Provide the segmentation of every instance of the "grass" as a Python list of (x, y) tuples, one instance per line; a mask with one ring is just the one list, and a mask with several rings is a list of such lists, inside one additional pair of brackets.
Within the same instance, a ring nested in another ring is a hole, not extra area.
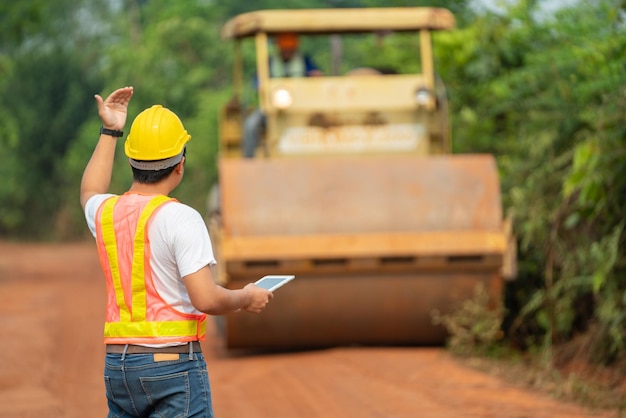
[(578, 404), (588, 409), (616, 411), (616, 416), (626, 418), (626, 350), (622, 350), (621, 354), (612, 360), (610, 365), (600, 364), (596, 359), (606, 359), (606, 354), (598, 344), (597, 328), (591, 327), (586, 333), (574, 338), (563, 344), (518, 351), (509, 348), (501, 332), (503, 310), (501, 306), (495, 308), (489, 305), (489, 297), (484, 287), (476, 286), (474, 297), (465, 301), (458, 310), (446, 315), (432, 312), (433, 322), (444, 326), (449, 333), (448, 349), (463, 364), (498, 377), (509, 383), (548, 394), (557, 399)]
[(592, 410), (614, 411), (617, 417), (626, 417), (626, 357), (608, 367), (589, 363), (580, 359), (571, 359), (566, 362), (561, 361), (562, 351), (567, 351), (569, 347), (554, 347), (552, 360), (546, 358), (545, 353), (532, 354), (526, 353), (519, 353), (505, 350), (493, 356), (479, 355), (464, 355), (456, 354), (456, 358), (465, 365), (500, 378), (511, 384), (547, 394), (557, 399), (577, 404)]

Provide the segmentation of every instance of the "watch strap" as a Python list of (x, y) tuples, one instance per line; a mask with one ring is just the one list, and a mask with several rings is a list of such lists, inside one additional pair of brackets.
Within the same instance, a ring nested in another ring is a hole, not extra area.
[(100, 129), (100, 134), (108, 135), (114, 137), (122, 137), (123, 135), (123, 131), (117, 130), (113, 130), (102, 127)]

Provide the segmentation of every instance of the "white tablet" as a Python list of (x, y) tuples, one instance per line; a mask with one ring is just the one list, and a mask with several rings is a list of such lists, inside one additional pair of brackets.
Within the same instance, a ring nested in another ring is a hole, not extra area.
[(277, 289), (281, 287), (287, 283), (295, 278), (295, 275), (266, 275), (254, 283), (258, 286), (268, 290), (272, 292)]

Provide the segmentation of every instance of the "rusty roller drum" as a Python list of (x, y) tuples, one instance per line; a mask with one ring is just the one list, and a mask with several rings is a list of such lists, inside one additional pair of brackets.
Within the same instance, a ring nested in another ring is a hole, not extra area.
[(494, 158), (489, 155), (456, 155), (452, 156), (358, 156), (327, 158), (299, 158), (264, 160), (221, 160), (220, 168), (221, 221), (214, 233), (220, 283), (229, 288), (238, 288), (267, 274), (296, 274), (295, 280), (279, 290), (264, 312), (254, 315), (239, 312), (220, 318), (218, 325), (228, 348), (260, 348), (283, 349), (323, 347), (351, 344), (380, 345), (406, 345), (441, 344), (446, 337), (445, 330), (432, 324), (432, 309), (447, 312), (472, 296), (476, 285), (483, 282), (495, 302), (501, 297), (507, 238), (503, 225), (498, 176)]

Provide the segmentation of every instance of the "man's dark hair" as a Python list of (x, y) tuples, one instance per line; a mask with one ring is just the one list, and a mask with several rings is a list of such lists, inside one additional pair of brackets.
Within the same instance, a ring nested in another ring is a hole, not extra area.
[[(158, 170), (142, 170), (131, 166), (133, 174), (133, 178), (137, 183), (144, 184), (154, 184), (158, 183), (169, 176), (174, 170), (179, 163), (172, 166), (164, 169)], [(183, 151), (183, 157), (187, 156), (186, 155), (186, 146)], [(158, 161), (163, 161), (161, 160), (155, 160)]]
[(173, 171), (176, 166), (177, 165), (161, 170), (142, 170), (131, 167), (133, 172), (133, 178), (137, 183), (146, 184), (155, 184), (161, 181), (170, 175)]

